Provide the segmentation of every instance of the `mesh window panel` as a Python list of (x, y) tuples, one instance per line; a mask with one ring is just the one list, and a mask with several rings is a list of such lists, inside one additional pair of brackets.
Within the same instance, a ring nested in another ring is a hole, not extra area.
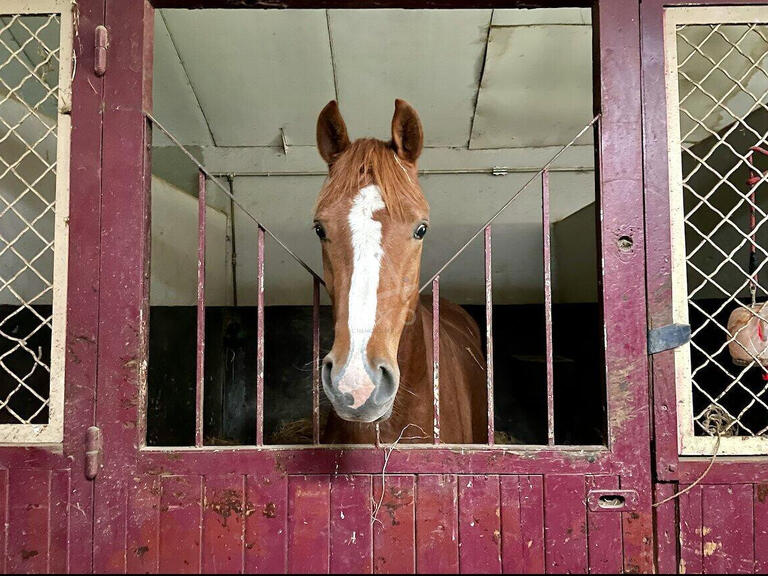
[[(0, 420), (2, 441), (33, 440), (52, 420), (52, 345), (54, 330), (54, 306), (57, 302), (54, 285), (57, 191), (61, 15), (57, 14), (32, 15), (15, 14), (0, 16)], [(32, 427), (32, 435), (25, 437), (8, 433), (9, 425)]]
[[(676, 102), (670, 102), (670, 129), (680, 133), (673, 140), (680, 153), (676, 174), (670, 174), (674, 194), (681, 194), (679, 239), (685, 286), (685, 303), (692, 333), (684, 399), (680, 413), (687, 421), (689, 437), (718, 437), (732, 446), (745, 445), (742, 439), (765, 437), (768, 433), (768, 327), (768, 305), (768, 270), (764, 269), (768, 260), (768, 184), (763, 174), (768, 175), (768, 129), (768, 25), (731, 23), (687, 24), (678, 22), (670, 32), (675, 38), (668, 38), (677, 50), (668, 71), (676, 82)], [(749, 344), (751, 332), (761, 341)], [(740, 325), (733, 320), (741, 314), (745, 322)], [(727, 451), (740, 454), (747, 451), (736, 448)], [(677, 224), (673, 206), (673, 228)]]

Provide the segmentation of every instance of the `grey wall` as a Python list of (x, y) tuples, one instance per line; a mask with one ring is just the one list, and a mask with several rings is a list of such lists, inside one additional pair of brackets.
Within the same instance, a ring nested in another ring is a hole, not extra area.
[[(425, 240), (422, 268), (422, 282), (427, 280), (531, 175), (514, 174), (501, 177), (486, 175), (443, 174), (422, 176), (421, 183), (431, 207), (431, 228)], [(552, 246), (555, 299), (574, 302), (594, 300), (595, 241), (593, 173), (555, 173), (551, 175), (551, 212), (554, 223)], [(197, 203), (192, 193), (180, 191), (158, 177), (153, 178), (153, 304), (191, 304), (195, 303)], [(493, 225), (493, 270), (494, 298), (497, 303), (535, 303), (543, 300), (543, 279), (540, 181), (533, 182)], [(273, 177), (239, 177), (234, 180), (235, 198), (315, 269), (322, 272), (320, 245), (311, 227), (315, 199), (323, 181), (323, 176), (281, 176)], [(257, 228), (253, 222), (236, 207), (232, 231), (229, 205), (213, 184), (208, 185), (209, 202), (219, 204), (219, 210), (210, 206), (208, 221), (208, 279), (213, 282), (208, 303), (225, 302), (232, 296), (231, 239), (233, 231), (237, 248), (236, 276), (239, 305), (256, 305)], [(265, 292), (267, 304), (310, 304), (312, 294), (312, 278), (269, 237), (265, 248)], [(442, 295), (464, 304), (478, 304), (484, 301), (484, 263), (482, 234), (441, 276)]]

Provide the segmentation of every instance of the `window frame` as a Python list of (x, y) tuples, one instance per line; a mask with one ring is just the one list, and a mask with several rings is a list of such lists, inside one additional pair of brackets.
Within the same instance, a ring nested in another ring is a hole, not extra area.
[(52, 320), (50, 354), (50, 384), (48, 400), (49, 416), (46, 424), (0, 424), (0, 445), (21, 445), (60, 444), (64, 439), (66, 340), (67, 330), (67, 301), (69, 237), (70, 161), (71, 120), (73, 72), (73, 45), (74, 29), (72, 6), (68, 0), (10, 0), (2, 7), (2, 15), (35, 15), (58, 14), (60, 18), (59, 33), (59, 60), (56, 137), (57, 141), (55, 186), (54, 245), (52, 283)]

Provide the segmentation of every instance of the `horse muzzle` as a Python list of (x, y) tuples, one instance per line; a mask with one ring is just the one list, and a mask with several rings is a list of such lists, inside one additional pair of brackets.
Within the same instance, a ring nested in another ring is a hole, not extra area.
[(344, 420), (369, 423), (378, 422), (388, 419), (391, 414), (399, 382), (399, 371), (386, 361), (349, 363), (341, 368), (335, 367), (333, 357), (329, 354), (323, 361), (321, 376), (324, 391), (337, 415)]

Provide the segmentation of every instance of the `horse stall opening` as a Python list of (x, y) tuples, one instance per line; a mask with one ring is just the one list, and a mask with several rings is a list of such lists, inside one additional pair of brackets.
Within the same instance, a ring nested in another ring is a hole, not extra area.
[[(432, 276), (479, 230), (478, 238), (433, 280), (441, 298), (463, 305), (485, 336), (482, 349), (460, 349), (457, 360), (486, 372), (493, 399), (488, 443), (602, 445), (606, 439), (598, 278), (593, 131), (587, 128), (593, 116), (591, 11), (576, 8), (532, 12), (497, 10), (393, 12), (210, 12), (162, 10), (155, 14), (154, 76), (147, 441), (149, 446), (194, 445), (196, 432), (205, 445), (240, 444), (269, 444), (296, 444), (323, 440), (330, 405), (319, 388), (318, 361), (330, 351), (334, 333), (328, 292), (314, 283), (312, 270), (322, 277), (321, 244), (312, 228), (314, 204), (329, 170), (315, 148), (316, 117), (329, 100), (337, 100), (352, 137), (386, 136), (395, 98), (405, 96), (422, 118), (426, 149), (419, 159), (419, 181), (429, 204), (429, 233), (424, 239), (421, 281), (397, 289), (433, 293)], [(265, 37), (245, 72), (237, 55), (251, 54), (253, 37)], [(487, 228), (483, 225), (529, 180), (531, 184)], [(423, 394), (403, 366), (402, 393)], [(554, 83), (572, 95), (566, 104), (552, 92)], [(541, 168), (575, 137), (575, 141), (540, 175)], [(439, 422), (419, 432), (431, 443)], [(199, 180), (200, 168), (186, 153), (193, 154), (206, 172), (204, 190)], [(205, 219), (200, 218), (201, 194), (205, 193)], [(448, 53), (440, 39), (450, 32)], [(561, 42), (567, 42), (569, 57), (563, 59)], [(393, 55), (388, 63), (378, 57), (385, 51)], [(312, 305), (319, 288), (319, 308)]]

